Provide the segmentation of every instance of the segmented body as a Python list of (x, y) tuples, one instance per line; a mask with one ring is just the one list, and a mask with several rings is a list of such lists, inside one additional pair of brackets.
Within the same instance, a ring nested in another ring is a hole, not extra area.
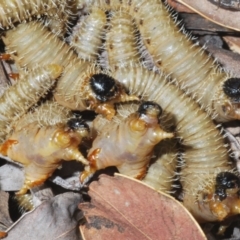
[(121, 66), (126, 66), (130, 64), (139, 63), (141, 58), (140, 53), (138, 49), (138, 44), (136, 27), (131, 15), (122, 9), (118, 11), (111, 12), (110, 27), (109, 31), (107, 32), (106, 39), (106, 43), (105, 43), (108, 56), (108, 60), (110, 68)]
[(62, 160), (66, 161), (75, 160), (82, 162), (84, 164), (88, 164), (88, 161), (86, 160), (78, 149), (78, 147), (81, 142), (83, 137), (87, 136), (88, 132), (86, 128), (76, 130), (69, 128), (66, 124), (62, 124), (53, 126), (47, 126), (39, 127), (38, 122), (33, 122), (29, 124), (26, 120), (24, 126), (22, 120), (19, 126), (15, 125), (15, 130), (1, 146), (0, 144), (0, 153), (7, 156), (13, 160), (23, 164), (25, 172), (25, 181), (23, 187), (17, 194), (25, 194), (27, 190), (35, 186), (41, 185), (54, 171), (60, 165)]
[(143, 102), (136, 113), (131, 114), (122, 121), (113, 120), (108, 122), (101, 130), (101, 133), (96, 137), (88, 154), (89, 166), (86, 166), (85, 171), (82, 173), (81, 178), (83, 180), (92, 173), (97, 170), (105, 168), (109, 166), (115, 166), (118, 168), (119, 172), (125, 175), (141, 179), (144, 175), (152, 154), (154, 146), (162, 140), (167, 138), (171, 138), (175, 135), (163, 131), (159, 125), (159, 106), (151, 102)]
[[(203, 110), (201, 110), (197, 104), (185, 95), (174, 85), (169, 83), (165, 77), (149, 71), (145, 69), (132, 67), (114, 70), (112, 74), (116, 78), (132, 91), (139, 95), (143, 95), (145, 99), (152, 100), (160, 104), (165, 111), (174, 119), (176, 126), (176, 131), (178, 135), (182, 140), (182, 144), (186, 147), (183, 157), (181, 176), (181, 180), (184, 191), (184, 197), (183, 201), (185, 205), (199, 221), (214, 221), (223, 219), (220, 212), (216, 212), (212, 213), (212, 209), (209, 202), (204, 202), (203, 197), (208, 189), (212, 186), (211, 192), (214, 191), (215, 177), (221, 172), (232, 171), (232, 166), (228, 159), (228, 151), (224, 143), (223, 138), (220, 133), (211, 120)], [(198, 199), (199, 209), (196, 204), (196, 199)], [(236, 201), (239, 201), (238, 196), (235, 196)], [(228, 216), (227, 213), (224, 218)]]
[(7, 127), (14, 119), (18, 118), (24, 114), (32, 105), (36, 104), (39, 99), (47, 93), (54, 84), (56, 79), (59, 77), (62, 72), (62, 67), (58, 65), (53, 64), (51, 65), (47, 65), (44, 67), (37, 68), (31, 71), (26, 72), (26, 74), (22, 75), (17, 84), (9, 88), (0, 99), (0, 117), (1, 141), (3, 141), (4, 137), (7, 133), (9, 129)]
[(88, 16), (74, 28), (73, 35), (72, 33), (70, 44), (77, 53), (79, 58), (90, 61), (96, 61), (99, 55), (100, 50), (101, 50), (103, 39), (105, 35), (105, 28), (107, 23), (107, 19), (106, 15), (104, 11), (98, 8), (93, 7), (90, 12)]
[(39, 17), (44, 14), (46, 15), (50, 15), (54, 14), (51, 11), (51, 10), (55, 12), (61, 11), (65, 11), (67, 1), (69, 5), (70, 1), (56, 0), (45, 0), (41, 1), (35, 0), (26, 0), (22, 1), (18, 0), (2, 0), (0, 4), (0, 27), (3, 29), (11, 27), (15, 26), (14, 25), (14, 23), (22, 22), (23, 21), (30, 20), (34, 17)]

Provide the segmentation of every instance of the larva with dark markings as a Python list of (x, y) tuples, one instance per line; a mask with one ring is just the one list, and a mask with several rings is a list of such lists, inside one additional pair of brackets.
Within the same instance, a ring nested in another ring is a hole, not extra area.
[(108, 56), (108, 63), (111, 68), (121, 66), (126, 66), (130, 64), (139, 63), (140, 61), (140, 52), (138, 51), (138, 47), (136, 27), (134, 22), (130, 14), (123, 9), (118, 10), (120, 11), (112, 11), (110, 21), (110, 28), (106, 35), (106, 42), (105, 44)]
[[(229, 160), (228, 154), (228, 150), (225, 145), (223, 138), (220, 133), (206, 113), (199, 108), (198, 104), (193, 101), (174, 85), (170, 83), (165, 77), (141, 67), (128, 67), (120, 69), (116, 69), (112, 72), (112, 76), (120, 81), (129, 89), (139, 95), (143, 95), (145, 99), (151, 100), (159, 104), (175, 121), (177, 135), (182, 139), (182, 143), (185, 147), (185, 151), (183, 155), (183, 159), (181, 175), (181, 181), (184, 191), (183, 203), (196, 219), (201, 222), (208, 221), (220, 221), (232, 215), (239, 213), (240, 201), (239, 197), (237, 193), (239, 189), (239, 185), (232, 185), (230, 190), (222, 189), (220, 190), (227, 192), (223, 199), (217, 189), (219, 184), (218, 179), (219, 175), (229, 174), (238, 180), (238, 176), (234, 174), (233, 167)], [(221, 209), (227, 209), (223, 214)]]
[(89, 126), (80, 119), (71, 119), (65, 124), (60, 124), (52, 126), (47, 126), (39, 127), (37, 121), (23, 126), (21, 121), (21, 127), (16, 126), (16, 129), (0, 147), (0, 153), (11, 158), (11, 159), (24, 165), (25, 175), (25, 181), (23, 186), (17, 194), (19, 195), (24, 194), (31, 188), (42, 184), (61, 164), (62, 160), (67, 161), (76, 160), (84, 164), (88, 164), (88, 161), (83, 156), (79, 150), (78, 147), (84, 137), (88, 136)]
[(142, 0), (138, 1), (132, 1), (131, 13), (135, 19), (141, 35), (149, 52), (153, 58), (157, 66), (167, 73), (171, 73), (172, 78), (174, 78), (180, 86), (185, 91), (193, 97), (210, 113), (215, 120), (220, 121), (226, 121), (240, 118), (239, 100), (233, 99), (225, 90), (225, 84), (232, 78), (221, 69), (209, 55), (205, 52), (203, 48), (199, 47), (197, 43), (193, 44), (189, 36), (183, 34), (178, 28), (163, 4), (159, 1), (155, 0)]
[(124, 88), (113, 79), (109, 78), (106, 74), (102, 73), (95, 64), (88, 61), (80, 60), (70, 47), (45, 28), (39, 22), (33, 22), (26, 24), (22, 24), (14, 29), (7, 32), (4, 41), (10, 53), (17, 53), (12, 57), (20, 67), (25, 67), (30, 68), (34, 65), (44, 65), (51, 61), (61, 64), (65, 67), (62, 75), (57, 84), (54, 94), (56, 101), (60, 104), (74, 110), (83, 110), (90, 109), (103, 114), (110, 118), (115, 114), (114, 105), (117, 102), (137, 100), (139, 99), (135, 96), (128, 96)]
[(54, 84), (56, 79), (59, 77), (62, 72), (63, 68), (60, 66), (55, 64), (51, 64), (44, 67), (37, 68), (31, 71), (26, 72), (26, 74), (22, 75), (18, 81), (16, 85), (10, 87), (3, 95), (0, 99), (0, 126), (1, 132), (0, 136), (2, 142), (8, 130), (7, 127), (14, 119), (18, 118), (24, 114), (32, 105), (36, 104), (39, 99), (47, 93)]
[(129, 115), (124, 121), (117, 123), (113, 120), (106, 125), (99, 136), (97, 136), (93, 142), (92, 148), (90, 149), (88, 154), (89, 166), (86, 166), (84, 171), (81, 176), (81, 181), (97, 170), (105, 168), (109, 166), (116, 166), (121, 174), (137, 178), (142, 178), (146, 171), (147, 166), (149, 162), (155, 145), (162, 140), (168, 138), (172, 138), (175, 134), (163, 131), (159, 125), (159, 117), (162, 112), (162, 110), (160, 106), (153, 102), (146, 101), (141, 104), (137, 112)]
[(0, 4), (0, 28), (5, 29), (5, 28), (14, 27), (14, 23), (18, 23), (23, 21), (30, 20), (34, 17), (38, 17), (38, 18), (42, 15), (47, 15), (49, 10), (55, 9), (55, 11), (62, 11), (66, 8), (66, 4), (70, 4), (71, 1), (57, 0), (41, 0), (43, 1), (35, 0), (26, 0), (22, 1), (16, 0), (2, 0)]
[(73, 35), (72, 33), (70, 44), (72, 47), (77, 53), (79, 58), (90, 61), (96, 61), (98, 58), (105, 34), (105, 29), (107, 22), (107, 17), (104, 11), (99, 8), (95, 8), (93, 7), (90, 11), (89, 15), (82, 21), (84, 22), (79, 22), (77, 26), (75, 27), (74, 28)]

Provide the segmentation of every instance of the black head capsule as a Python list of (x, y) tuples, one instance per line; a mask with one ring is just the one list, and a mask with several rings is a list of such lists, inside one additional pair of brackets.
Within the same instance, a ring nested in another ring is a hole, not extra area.
[(156, 115), (157, 119), (158, 118), (160, 117), (162, 113), (162, 109), (157, 103), (150, 101), (146, 101), (144, 102), (139, 106), (138, 113), (141, 115), (146, 115), (150, 114), (152, 115)]
[(226, 95), (234, 100), (234, 101), (239, 102), (240, 102), (240, 78), (230, 78), (224, 82), (223, 86), (223, 90)]
[(217, 188), (221, 188), (219, 187), (226, 189), (239, 188), (240, 186), (240, 181), (239, 177), (232, 173), (228, 172), (222, 172), (218, 174), (216, 178), (216, 182)]
[(101, 73), (97, 74), (94, 74), (90, 79), (90, 84), (91, 88), (96, 95), (96, 97), (99, 101), (104, 102), (108, 101), (109, 100), (115, 96), (118, 92), (118, 86), (115, 80), (111, 77), (105, 74)]
[(226, 193), (226, 189), (225, 188), (217, 187), (215, 191), (215, 193), (219, 198), (220, 201), (224, 201), (222, 200), (226, 199), (227, 195)]
[(87, 123), (83, 120), (79, 118), (73, 118), (69, 120), (68, 119), (67, 125), (70, 129), (75, 130), (83, 129), (88, 131), (89, 133), (90, 131), (90, 129)]

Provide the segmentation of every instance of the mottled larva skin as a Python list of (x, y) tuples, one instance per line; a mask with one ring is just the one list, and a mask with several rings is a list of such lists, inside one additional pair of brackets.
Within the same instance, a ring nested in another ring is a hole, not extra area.
[(174, 188), (173, 183), (177, 178), (178, 177), (176, 172), (177, 160), (177, 150), (176, 141), (171, 139), (172, 140), (166, 140), (160, 143), (156, 151), (155, 150), (157, 156), (155, 161), (149, 167), (147, 171), (146, 176), (141, 180), (145, 183), (157, 190), (160, 191), (170, 194), (174, 192)]
[(216, 120), (221, 122), (226, 121), (240, 117), (239, 111), (232, 101), (223, 91), (222, 84), (230, 77), (225, 72), (221, 70), (211, 57), (197, 44), (193, 44), (189, 36), (182, 34), (178, 28), (163, 4), (159, 1), (155, 0), (141, 0), (139, 1), (132, 1), (131, 12), (139, 29), (141, 35), (149, 52), (153, 58), (157, 66), (167, 73), (171, 73), (172, 78), (176, 79), (180, 86), (197, 100), (212, 116)]
[(93, 7), (90, 11), (89, 15), (82, 21), (84, 22), (79, 22), (77, 26), (74, 29), (73, 35), (72, 35), (70, 44), (77, 53), (79, 58), (90, 61), (96, 61), (99, 55), (100, 50), (102, 45), (103, 39), (105, 35), (105, 29), (107, 21), (107, 18), (105, 12), (99, 8)]
[(21, 127), (15, 127), (21, 130), (15, 130), (1, 146), (0, 144), (0, 153), (19, 163), (23, 164), (25, 172), (25, 181), (23, 186), (17, 194), (25, 194), (28, 189), (42, 184), (60, 165), (62, 160), (66, 161), (75, 160), (79, 161), (84, 164), (88, 164), (88, 161), (86, 160), (78, 149), (79, 144), (82, 142), (82, 138), (88, 136), (88, 130), (85, 125), (83, 127), (76, 129), (72, 129), (65, 124), (63, 124), (52, 126), (39, 127), (37, 122), (33, 122), (23, 127), (21, 122)]
[[(169, 83), (165, 77), (149, 71), (140, 67), (132, 67), (128, 68), (113, 70), (112, 75), (116, 78), (132, 91), (139, 95), (143, 95), (146, 99), (154, 101), (159, 104), (174, 120), (176, 125), (176, 131), (178, 135), (182, 140), (182, 144), (186, 147), (183, 157), (181, 176), (181, 180), (184, 191), (183, 203), (191, 212), (196, 219), (200, 221), (220, 221), (233, 214), (231, 209), (234, 205), (239, 210), (239, 197), (236, 195), (233, 196), (230, 194), (228, 199), (232, 199), (232, 203), (219, 201), (214, 198), (209, 201), (204, 201), (206, 192), (211, 185), (208, 195), (214, 194), (214, 188), (216, 184), (216, 177), (221, 172), (231, 172), (233, 168), (229, 161), (227, 148), (224, 144), (223, 138), (220, 133), (206, 113), (199, 108), (198, 104), (193, 101), (174, 85)], [(218, 209), (213, 209), (212, 205), (214, 205), (211, 201), (216, 201), (222, 208), (229, 208), (229, 211), (222, 215), (220, 208)]]
[(105, 46), (107, 51), (108, 57), (108, 62), (110, 67), (112, 68), (120, 66), (126, 66), (130, 64), (139, 63), (140, 61), (140, 53), (138, 50), (137, 36), (136, 27), (131, 15), (122, 9), (118, 10), (120, 11), (115, 11), (111, 12), (110, 24), (110, 28), (106, 36), (106, 41)]
[(2, 0), (0, 3), (0, 27), (3, 29), (11, 27), (15, 26), (14, 25), (14, 23), (16, 23), (32, 19), (32, 17), (39, 17), (44, 14), (44, 15), (48, 15), (48, 11), (54, 9), (60, 11), (64, 11), (65, 6), (68, 1), (58, 0), (41, 0), (43, 1), (35, 0)]
[(37, 103), (38, 100), (47, 93), (54, 84), (56, 79), (59, 77), (62, 72), (63, 68), (61, 66), (54, 64), (50, 65), (46, 65), (45, 67), (40, 67), (33, 70), (27, 72), (21, 76), (16, 85), (9, 88), (3, 95), (0, 99), (0, 126), (1, 132), (0, 136), (2, 141), (4, 137), (7, 132), (6, 128), (13, 120), (18, 118), (24, 114), (30, 107)]
[[(159, 125), (159, 109), (162, 111), (156, 103), (145, 102), (140, 105), (139, 110), (135, 113), (131, 114), (121, 122), (112, 120), (102, 128), (100, 133), (93, 142), (92, 147), (89, 151), (88, 155), (89, 165), (85, 169), (81, 176), (82, 181), (92, 173), (93, 173), (97, 170), (105, 168), (109, 166), (115, 166), (118, 168), (119, 172), (125, 175), (140, 179), (144, 176), (148, 164), (152, 155), (154, 146), (162, 140), (168, 138), (172, 138), (175, 134), (163, 131)], [(143, 107), (145, 111), (141, 111)]]

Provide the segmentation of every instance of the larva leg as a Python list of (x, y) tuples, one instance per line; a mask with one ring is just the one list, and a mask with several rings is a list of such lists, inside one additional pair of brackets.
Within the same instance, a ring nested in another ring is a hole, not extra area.
[(0, 116), (1, 142), (3, 139), (7, 132), (7, 127), (14, 119), (18, 118), (23, 115), (26, 111), (40, 99), (40, 97), (44, 96), (49, 89), (54, 85), (55, 79), (59, 77), (62, 72), (62, 67), (58, 65), (52, 64), (41, 68), (37, 68), (31, 71), (26, 72), (17, 83), (17, 84), (9, 88), (3, 95), (0, 99)]
[(81, 176), (81, 181), (97, 170), (105, 168), (109, 166), (116, 166), (120, 173), (136, 178), (141, 179), (144, 175), (155, 145), (162, 140), (166, 138), (171, 138), (175, 135), (166, 132), (161, 129), (158, 122), (162, 109), (155, 102), (143, 102), (136, 113), (130, 114), (125, 120), (118, 123), (112, 121), (102, 129), (102, 133), (94, 141), (92, 147), (88, 153), (89, 165), (85, 169)]
[(106, 48), (108, 55), (108, 60), (110, 68), (121, 66), (126, 66), (130, 64), (139, 63), (140, 61), (140, 53), (138, 50), (137, 35), (135, 23), (130, 14), (122, 9), (118, 11), (112, 12), (111, 11), (110, 28), (106, 36)]
[(86, 160), (78, 149), (78, 147), (84, 137), (88, 136), (89, 128), (81, 119), (70, 119), (67, 124), (45, 127), (39, 127), (37, 123), (34, 122), (25, 126), (18, 131), (14, 131), (4, 143), (0, 147), (0, 152), (13, 160), (21, 163), (24, 165), (25, 173), (25, 180), (24, 185), (18, 194), (24, 194), (28, 189), (41, 184), (46, 180), (61, 163), (62, 160), (67, 161), (76, 160), (84, 164), (88, 164), (88, 161)]
[[(216, 179), (221, 172), (233, 172), (232, 164), (229, 162), (228, 151), (224, 143), (223, 138), (220, 133), (206, 113), (200, 109), (198, 105), (188, 97), (174, 85), (169, 83), (165, 77), (142, 68), (130, 67), (115, 70), (112, 75), (130, 89), (137, 94), (161, 104), (162, 108), (173, 117), (176, 125), (176, 131), (178, 135), (182, 140), (182, 144), (186, 147), (183, 157), (183, 163), (181, 175), (181, 182), (185, 191), (183, 201), (186, 206), (196, 219), (200, 221), (220, 221), (232, 215), (237, 214), (231, 211), (227, 212), (225, 216), (221, 213), (221, 209), (214, 206), (214, 201), (204, 201), (204, 212), (201, 206), (203, 206), (203, 200), (207, 192), (209, 196), (213, 196), (215, 191), (213, 186), (217, 186)], [(233, 204), (231, 208), (239, 209), (239, 197), (235, 194), (228, 194), (226, 202), (232, 201)], [(217, 197), (212, 199), (221, 206), (222, 200), (217, 201)]]
[(106, 15), (104, 11), (98, 8), (93, 7), (90, 11), (89, 15), (82, 21), (84, 22), (79, 22), (77, 26), (75, 27), (74, 28), (73, 35), (72, 33), (70, 44), (77, 53), (79, 58), (90, 61), (96, 61), (99, 55), (99, 52), (102, 45), (103, 39), (105, 35), (105, 26), (106, 28), (107, 19)]
[(239, 109), (239, 99), (238, 102), (223, 90), (225, 82), (231, 77), (221, 69), (214, 61), (197, 43), (193, 44), (189, 36), (182, 34), (161, 2), (156, 0), (142, 0), (140, 1), (132, 1), (131, 13), (135, 19), (143, 39), (147, 48), (154, 60), (157, 66), (161, 68), (165, 72), (171, 74), (172, 78), (176, 79), (182, 88), (198, 101), (217, 121), (226, 121), (237, 118), (240, 118)]

